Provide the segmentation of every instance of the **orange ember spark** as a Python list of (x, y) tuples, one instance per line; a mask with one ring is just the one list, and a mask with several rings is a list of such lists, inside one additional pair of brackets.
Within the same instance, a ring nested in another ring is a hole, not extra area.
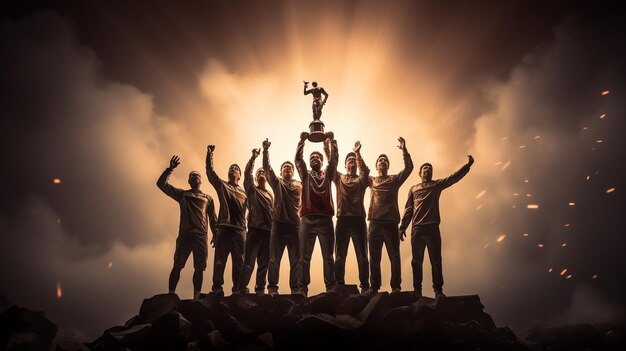
[(108, 264), (108, 268), (111, 268), (113, 264), (114, 263), (110, 262)]
[(539, 248), (543, 248), (545, 246), (543, 244), (539, 244), (537, 245)]
[(486, 190), (482, 190), (476, 197), (476, 199), (478, 199), (482, 197), (486, 192)]
[(566, 247), (567, 245), (568, 244), (564, 243), (560, 246), (562, 247)]
[(503, 165), (501, 169), (502, 169), (502, 171), (506, 170), (511, 163), (510, 159), (509, 161), (508, 161)]
[(519, 148), (522, 149), (526, 147), (526, 145), (520, 145)]
[(598, 275), (596, 274), (592, 276), (593, 281), (594, 280), (598, 278)]
[(60, 281), (57, 281), (56, 288), (56, 290), (57, 298), (61, 298), (62, 296), (62, 290)]
[(604, 91), (600, 94), (602, 94), (604, 96), (609, 94), (611, 92), (608, 90)]
[(498, 162), (494, 164), (494, 166), (498, 166), (498, 165), (502, 164), (502, 161), (498, 161)]
[(527, 179), (525, 179), (524, 182), (527, 183), (530, 181)]
[(606, 116), (606, 114), (602, 114), (600, 117), (600, 119), (604, 119)]
[(599, 143), (603, 143), (603, 140), (600, 139), (595, 142)]
[(566, 268), (562, 270), (560, 274), (562, 276), (569, 270)]
[(61, 179), (59, 178), (54, 178), (53, 181), (54, 184), (59, 184), (61, 183)]
[(501, 242), (505, 239), (506, 235), (504, 234), (500, 235), (497, 239), (497, 242)]
[(527, 196), (525, 197), (532, 197), (533, 195), (529, 193), (525, 195)]
[(568, 275), (567, 277), (566, 275), (566, 279), (568, 279), (572, 278), (572, 275)]
[(522, 234), (524, 237), (528, 237), (530, 235), (528, 233), (524, 233)]
[(568, 205), (571, 206), (575, 206), (575, 202), (569, 202)]
[(519, 193), (513, 193), (513, 196), (519, 196)]
[(586, 179), (587, 181), (590, 180), (590, 176), (587, 176)]
[(553, 270), (553, 269), (551, 266), (548, 271), (550, 274)]
[(564, 225), (564, 227), (568, 227), (571, 225), (568, 223)]
[(538, 209), (539, 207), (539, 205), (537, 204), (531, 204), (527, 205), (527, 208), (530, 209)]
[(609, 193), (610, 193), (614, 192), (616, 189), (617, 188), (610, 188), (606, 190), (607, 195)]
[(540, 135), (538, 135), (533, 138), (536, 140), (540, 138)]
[(586, 126), (581, 129), (585, 130), (588, 130), (588, 127)]

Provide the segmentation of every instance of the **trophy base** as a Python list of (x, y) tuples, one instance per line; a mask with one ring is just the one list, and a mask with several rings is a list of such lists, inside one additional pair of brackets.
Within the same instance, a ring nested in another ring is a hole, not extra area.
[(312, 142), (323, 142), (327, 137), (324, 131), (324, 123), (319, 120), (313, 120), (315, 121), (311, 122), (309, 126), (310, 130), (308, 140)]

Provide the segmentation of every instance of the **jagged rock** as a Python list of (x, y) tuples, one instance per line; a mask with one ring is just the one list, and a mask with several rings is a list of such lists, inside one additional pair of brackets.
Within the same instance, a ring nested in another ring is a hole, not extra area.
[(30, 310), (13, 305), (5, 310), (0, 316), (0, 347), (5, 344), (7, 350), (47, 350), (51, 348), (53, 340), (57, 332), (57, 326), (46, 318), (43, 312)]
[(177, 311), (180, 303), (179, 297), (175, 294), (160, 294), (144, 300), (140, 308), (139, 317), (146, 322), (150, 323), (174, 311)]
[(345, 295), (340, 294), (335, 292), (326, 292), (311, 297), (301, 306), (302, 312), (310, 314), (321, 314), (321, 313), (333, 315), (337, 314), (338, 308), (345, 299)]
[(351, 295), (346, 298), (337, 308), (337, 314), (346, 315), (351, 315), (355, 316), (366, 307), (369, 302), (371, 297), (363, 295), (364, 296), (358, 295)]
[(133, 350), (148, 350), (152, 345), (149, 338), (150, 336), (150, 332), (151, 324), (141, 324), (119, 331), (107, 333), (105, 336), (104, 349), (107, 350), (116, 348), (120, 346), (128, 347)]
[(89, 351), (89, 348), (85, 344), (81, 342), (78, 338), (73, 332), (66, 330), (62, 328), (59, 328), (53, 343), (57, 346), (53, 348), (57, 351)]
[(357, 286), (357, 285), (350, 284), (346, 285), (347, 284), (344, 284), (340, 285), (336, 285), (333, 290), (335, 292), (344, 295), (359, 295), (359, 290)]
[(272, 333), (266, 332), (268, 333), (264, 333), (257, 336), (257, 340), (263, 344), (265, 346), (270, 349), (273, 349), (274, 347), (274, 342), (273, 338)]
[(229, 343), (222, 335), (220, 331), (214, 330), (208, 334), (198, 341), (198, 345), (201, 350), (216, 350), (223, 349), (224, 347), (229, 345)]
[(128, 320), (125, 324), (126, 327), (131, 327), (140, 324), (145, 324), (149, 322), (147, 321), (146, 321), (141, 318), (137, 315)]

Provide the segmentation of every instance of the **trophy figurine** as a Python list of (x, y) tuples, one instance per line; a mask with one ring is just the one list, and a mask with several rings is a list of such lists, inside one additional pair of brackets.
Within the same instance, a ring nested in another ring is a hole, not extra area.
[[(322, 113), (322, 109), (326, 102), (328, 98), (328, 94), (323, 87), (319, 87), (316, 81), (312, 82), (313, 89), (307, 89), (309, 82), (303, 80), (304, 86), (304, 95), (312, 94), (313, 96), (312, 110), (313, 114), (313, 121), (309, 124), (310, 131), (309, 135), (308, 140), (312, 142), (321, 142), (326, 139), (326, 135), (324, 131), (324, 123), (320, 120)], [(324, 95), (324, 99), (322, 101), (322, 95)]]

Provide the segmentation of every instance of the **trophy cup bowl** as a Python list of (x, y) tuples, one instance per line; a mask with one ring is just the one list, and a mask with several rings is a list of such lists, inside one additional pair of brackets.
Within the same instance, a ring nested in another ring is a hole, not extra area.
[(310, 131), (309, 135), (308, 140), (312, 142), (323, 142), (327, 137), (324, 131), (324, 123), (319, 120), (315, 120), (310, 123), (309, 127)]

